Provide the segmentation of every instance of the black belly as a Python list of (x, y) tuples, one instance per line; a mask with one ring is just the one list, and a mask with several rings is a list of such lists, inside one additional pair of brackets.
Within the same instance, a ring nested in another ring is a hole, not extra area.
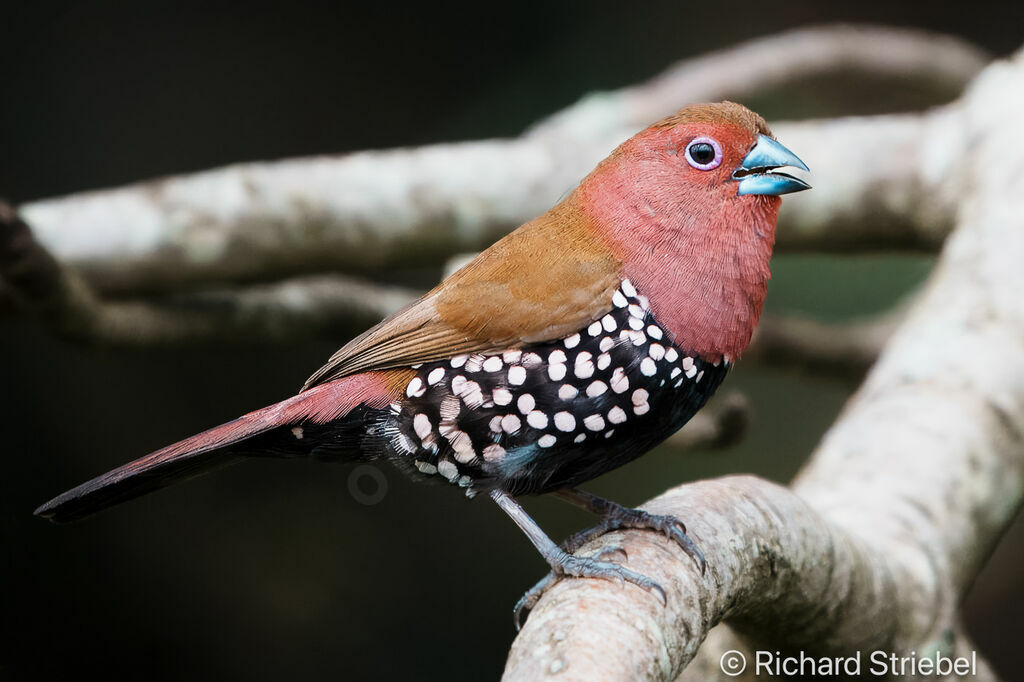
[(640, 297), (627, 297), (627, 303), (571, 337), (501, 354), (465, 356), (421, 365), (403, 400), (382, 413), (373, 432), (387, 457), (414, 476), (444, 479), (475, 492), (497, 487), (515, 495), (542, 493), (579, 484), (633, 460), (678, 430), (712, 395), (728, 371), (728, 363), (710, 363), (673, 346)]

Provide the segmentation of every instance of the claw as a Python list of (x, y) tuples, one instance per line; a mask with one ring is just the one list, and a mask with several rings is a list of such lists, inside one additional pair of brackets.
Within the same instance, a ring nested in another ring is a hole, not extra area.
[(613, 581), (620, 586), (627, 581), (659, 596), (663, 605), (667, 604), (667, 596), (663, 588), (653, 580), (616, 563), (601, 560), (612, 554), (627, 558), (625, 550), (617, 545), (599, 549), (594, 555), (587, 557), (578, 557), (567, 554), (560, 558), (560, 563), (552, 564), (552, 571), (536, 584), (519, 599), (514, 608), (513, 617), (515, 627), (518, 632), (525, 621), (525, 617), (535, 606), (546, 591), (560, 578), (564, 576), (605, 579)]

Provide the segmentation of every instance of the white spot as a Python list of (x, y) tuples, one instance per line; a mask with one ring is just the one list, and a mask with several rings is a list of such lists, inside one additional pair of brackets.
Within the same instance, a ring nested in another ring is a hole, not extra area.
[(291, 432), (297, 440), (302, 440), (304, 436), (304, 432), (303, 427), (295, 427), (291, 429)]
[(699, 383), (705, 373), (702, 369), (697, 375), (695, 379), (695, 382)]
[(453, 394), (460, 395), (464, 391), (467, 380), (465, 376), (461, 375), (457, 375), (451, 380), (450, 388)]
[(522, 365), (527, 368), (532, 367), (539, 366), (542, 362), (542, 358), (536, 353), (531, 352), (525, 354), (522, 358)]
[(610, 431), (605, 432), (604, 436), (607, 440), (607, 438), (611, 438), (614, 433), (614, 429), (608, 430)]
[(482, 454), (485, 461), (490, 462), (496, 462), (502, 460), (506, 454), (506, 450), (501, 446), (497, 444), (491, 444), (483, 448)]
[(450, 364), (452, 368), (461, 368), (466, 362), (469, 356), (464, 354), (455, 356), (451, 359)]
[(512, 364), (516, 363), (520, 361), (523, 351), (516, 349), (506, 351), (502, 354), (502, 358), (504, 362), (508, 364)]
[(576, 347), (580, 342), (581, 338), (579, 332), (564, 339), (564, 343), (565, 347), (570, 349)]
[(500, 433), (502, 429), (501, 423), (502, 421), (502, 415), (497, 415), (492, 417), (488, 425), (490, 431), (494, 433)]
[(415, 465), (420, 472), (427, 475), (435, 475), (438, 471), (437, 467), (427, 462), (419, 461), (415, 461)]
[(634, 405), (638, 405), (640, 404), (647, 403), (649, 399), (649, 394), (647, 390), (641, 388), (634, 391), (631, 397), (631, 400)]
[(593, 375), (595, 370), (593, 362), (588, 359), (581, 363), (578, 358), (574, 368), (574, 372), (577, 377), (581, 379), (585, 379), (589, 378)]
[(562, 411), (554, 414), (554, 424), (559, 431), (570, 432), (574, 430), (576, 426), (576, 420), (573, 414), (567, 411)]
[(428, 385), (433, 385), (437, 383), (442, 380), (445, 374), (445, 370), (441, 367), (437, 367), (428, 374), (427, 381)]
[(513, 398), (513, 394), (508, 389), (499, 387), (494, 389), (492, 393), (492, 398), (495, 404), (503, 406), (510, 404)]
[(688, 370), (694, 366), (694, 361), (692, 357), (685, 357), (682, 361), (681, 365), (684, 370)]
[(665, 355), (665, 359), (669, 362), (675, 362), (678, 357), (678, 353), (674, 347), (669, 347), (666, 351)]
[(473, 483), (473, 479), (468, 475), (462, 475), (458, 480), (458, 484), (460, 487), (467, 488)]
[(578, 444), (579, 443), (583, 442), (586, 438), (586, 434), (584, 433), (580, 433), (582, 434), (577, 435), (573, 442)]
[(608, 421), (613, 424), (619, 424), (625, 422), (627, 418), (627, 415), (621, 407), (615, 405), (608, 413)]
[(445, 478), (450, 481), (454, 481), (458, 476), (458, 470), (456, 465), (450, 461), (444, 460), (437, 463), (437, 471)]
[(661, 329), (657, 326), (652, 324), (647, 327), (647, 334), (652, 338), (658, 340), (662, 339), (663, 333)]
[(481, 369), (484, 359), (482, 355), (472, 355), (467, 361), (465, 365), (465, 371), (473, 373), (477, 372)]
[(637, 297), (640, 304), (644, 310), (649, 310), (649, 300), (646, 296), (640, 295)]
[(638, 347), (644, 344), (647, 340), (646, 336), (643, 331), (633, 331), (631, 334), (631, 340), (634, 346)]
[(600, 321), (597, 321), (588, 326), (587, 332), (591, 337), (595, 337), (600, 334), (602, 329), (602, 325)]
[(548, 361), (550, 363), (565, 363), (567, 360), (566, 354), (561, 350), (556, 349), (549, 354)]
[(612, 332), (617, 328), (617, 324), (614, 318), (610, 314), (606, 314), (601, 320), (602, 326), (606, 332)]
[(414, 430), (421, 441), (430, 435), (432, 430), (432, 424), (427, 414), (419, 413), (414, 416), (413, 422)]
[(549, 422), (548, 416), (544, 413), (538, 410), (534, 410), (527, 415), (527, 423), (531, 426), (537, 429), (543, 429), (547, 427)]
[(501, 429), (510, 434), (517, 432), (521, 427), (521, 420), (517, 415), (512, 414), (501, 417)]
[(670, 374), (670, 379), (675, 379), (678, 375), (682, 373), (682, 370), (678, 367), (674, 367), (676, 368), (673, 368)]
[(421, 366), (422, 368), (422, 363), (420, 363), (409, 366), (413, 369), (419, 369)]
[(610, 381), (610, 385), (614, 393), (620, 394), (628, 390), (629, 385), (629, 381), (622, 367), (617, 367), (613, 372)]
[(442, 401), (439, 410), (442, 422), (450, 422), (454, 421), (461, 411), (461, 405), (459, 399), (452, 395), (448, 395)]
[(587, 387), (586, 392), (589, 397), (596, 397), (605, 393), (608, 387), (605, 382), (599, 380), (593, 382)]
[(567, 370), (566, 364), (556, 363), (548, 365), (548, 375), (552, 381), (559, 381), (565, 377)]
[(527, 375), (526, 368), (519, 366), (514, 366), (509, 369), (508, 374), (508, 383), (511, 385), (522, 385), (525, 381)]
[(564, 401), (568, 401), (574, 399), (578, 393), (578, 389), (570, 384), (564, 384), (559, 388), (558, 397)]
[(620, 290), (616, 290), (613, 295), (612, 299), (613, 303), (616, 307), (621, 308), (626, 307), (627, 303), (627, 299)]
[(599, 431), (603, 429), (605, 425), (605, 419), (599, 414), (593, 414), (584, 418), (584, 424), (586, 428), (592, 431)]
[(643, 309), (640, 306), (635, 304), (631, 304), (628, 308), (628, 311), (631, 316), (641, 319), (645, 316)]
[(603, 337), (599, 344), (600, 351), (605, 352), (609, 351), (614, 345), (614, 340), (611, 336)]
[(535, 400), (532, 395), (528, 393), (524, 393), (517, 399), (517, 406), (520, 412), (525, 415), (532, 411), (536, 404)]
[(423, 382), (419, 377), (415, 377), (409, 384), (406, 392), (408, 397), (421, 397), (425, 392), (426, 388), (423, 383)]
[(644, 414), (648, 412), (650, 408), (649, 403), (643, 403), (639, 405), (634, 405), (633, 410), (635, 414), (639, 416)]
[(545, 434), (538, 439), (538, 445), (543, 448), (548, 448), (552, 446), (557, 442), (557, 438), (553, 435), (549, 434)]
[(631, 340), (635, 333), (631, 330), (627, 329), (623, 329), (619, 334), (620, 341), (624, 341)]
[(654, 376), (657, 370), (655, 361), (649, 357), (645, 357), (640, 364), (640, 372), (646, 376)]
[(635, 288), (632, 284), (629, 279), (624, 279), (621, 283), (621, 288), (625, 295), (631, 297), (636, 296), (637, 292)]
[(630, 316), (628, 320), (628, 324), (630, 328), (637, 331), (642, 330), (644, 326), (644, 323), (641, 318)]
[(649, 356), (656, 361), (664, 358), (665, 354), (665, 348), (660, 344), (656, 343), (652, 343), (649, 348), (648, 351)]
[(484, 401), (481, 387), (476, 381), (467, 381), (460, 396), (468, 407), (474, 408), (482, 405)]
[(460, 430), (458, 430), (446, 437), (451, 443), (456, 461), (465, 464), (472, 462), (476, 457), (476, 453), (473, 447), (472, 442), (468, 434)]
[(600, 370), (605, 370), (610, 366), (611, 362), (611, 358), (609, 353), (603, 353), (597, 357), (596, 367)]
[(503, 362), (501, 356), (491, 356), (484, 361), (482, 366), (485, 371), (490, 372), (496, 372), (501, 370), (503, 366)]
[(692, 378), (696, 375), (698, 370), (697, 370), (696, 366), (691, 366), (690, 368), (685, 371), (687, 378)]

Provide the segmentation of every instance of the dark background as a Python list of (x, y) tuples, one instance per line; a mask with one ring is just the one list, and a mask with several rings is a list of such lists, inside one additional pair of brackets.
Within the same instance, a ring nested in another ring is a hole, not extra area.
[[(465, 501), (456, 491), (412, 485), (387, 469), (388, 493), (374, 506), (360, 505), (348, 491), (351, 467), (256, 460), (123, 506), (76, 526), (55, 527), (30, 516), (34, 506), (84, 479), (167, 443), (288, 395), (345, 339), (324, 339), (288, 347), (210, 347), (150, 350), (90, 349), (54, 338), (29, 322), (0, 318), (0, 424), (3, 434), (0, 679), (33, 680), (99, 676), (105, 679), (486, 679), (498, 677), (513, 633), (510, 606), (545, 568), (521, 533), (487, 500)], [(869, 21), (953, 32), (1005, 55), (1024, 41), (1024, 4), (986, 0), (961, 3), (866, 1), (842, 4), (792, 0), (785, 3), (594, 2), (481, 4), (446, 8), (388, 3), (290, 4), (276, 8), (237, 3), (103, 2), (29, 5), (0, 9), (0, 194), (17, 202), (240, 161), (517, 134), (532, 122), (593, 90), (615, 88), (648, 77), (680, 58), (786, 28), (824, 21)], [(754, 421), (749, 438), (729, 451), (683, 454), (664, 448), (594, 483), (593, 491), (633, 504), (684, 480), (746, 470), (781, 481), (789, 480), (849, 396), (849, 387), (830, 380), (740, 365), (724, 390), (743, 390), (753, 401)], [(932, 259), (905, 255), (837, 257), (785, 255), (777, 258), (768, 309), (805, 311), (833, 319), (884, 308), (926, 275)], [(1018, 522), (994, 556), (967, 599), (968, 628), (1005, 679), (1024, 679), (1014, 661), (1024, 602), (1020, 573), (1024, 534)], [(918, 84), (828, 78), (749, 101), (769, 119), (916, 108), (951, 96)], [(527, 505), (550, 534), (561, 537), (591, 520), (567, 507), (541, 498)]]

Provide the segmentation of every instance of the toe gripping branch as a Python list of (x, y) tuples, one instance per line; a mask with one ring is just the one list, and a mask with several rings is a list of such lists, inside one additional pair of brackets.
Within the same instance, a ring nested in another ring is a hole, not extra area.
[(514, 621), (516, 629), (520, 629), (527, 613), (533, 608), (546, 591), (564, 576), (598, 578), (620, 583), (629, 582), (658, 595), (664, 604), (667, 598), (663, 588), (656, 582), (619, 564), (606, 560), (617, 555), (620, 561), (627, 558), (625, 550), (620, 547), (607, 547), (588, 557), (577, 557), (573, 553), (587, 542), (608, 532), (621, 529), (640, 529), (660, 532), (678, 544), (694, 561), (703, 575), (706, 569), (706, 559), (687, 534), (684, 524), (673, 516), (651, 514), (642, 510), (628, 508), (577, 489), (569, 489), (553, 493), (558, 497), (602, 517), (599, 523), (569, 537), (561, 547), (555, 544), (512, 497), (501, 491), (491, 491), (491, 497), (524, 532), (551, 567), (551, 572), (524, 594), (514, 607)]

